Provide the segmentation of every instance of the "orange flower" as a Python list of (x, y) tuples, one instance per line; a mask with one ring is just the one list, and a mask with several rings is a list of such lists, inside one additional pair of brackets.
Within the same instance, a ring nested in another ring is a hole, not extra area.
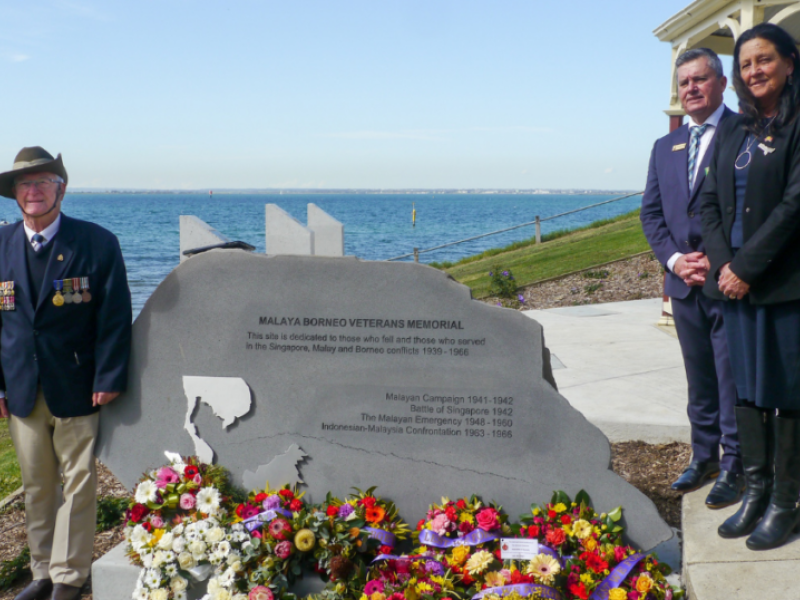
[(377, 524), (383, 521), (385, 514), (385, 510), (381, 507), (377, 505), (372, 507), (365, 510), (365, 518), (367, 522), (373, 523)]

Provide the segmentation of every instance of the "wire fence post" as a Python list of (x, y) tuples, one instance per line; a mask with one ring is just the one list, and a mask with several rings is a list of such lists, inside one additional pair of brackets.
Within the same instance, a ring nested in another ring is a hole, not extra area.
[(540, 217), (538, 214), (535, 218), (535, 240), (536, 244), (540, 244), (542, 242), (541, 237), (541, 224)]
[(416, 246), (413, 250), (414, 257), (414, 261), (415, 263), (419, 263), (419, 250)]

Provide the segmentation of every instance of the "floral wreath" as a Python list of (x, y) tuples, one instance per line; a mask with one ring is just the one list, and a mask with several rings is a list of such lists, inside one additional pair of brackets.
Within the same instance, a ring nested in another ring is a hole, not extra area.
[(126, 525), (124, 532), (127, 553), (132, 563), (141, 567), (133, 597), (137, 600), (185, 600), (189, 582), (205, 580), (212, 570), (209, 547), (225, 538), (226, 534), (222, 524), (227, 515), (224, 505), (228, 496), (233, 493), (228, 473), (223, 467), (202, 463), (196, 456), (186, 457), (171, 453), (166, 453), (171, 463), (144, 475), (136, 487), (125, 515)]
[(383, 559), (375, 562), (369, 571), (368, 579), (360, 596), (360, 600), (450, 600), (459, 596), (453, 575), (441, 562), (425, 556), (402, 556)]

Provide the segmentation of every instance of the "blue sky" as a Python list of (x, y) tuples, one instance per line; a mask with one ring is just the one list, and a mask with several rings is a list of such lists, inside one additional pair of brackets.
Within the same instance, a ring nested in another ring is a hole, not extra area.
[(6, 84), (1, 100), (5, 115), (0, 145), (0, 170), (8, 169), (21, 146), (38, 145), (63, 154), (73, 187), (180, 188), (356, 187), (361, 188), (437, 188), (444, 187), (641, 189), (644, 183), (650, 149), (655, 138), (667, 132), (670, 48), (651, 33), (690, 0), (581, 0), (554, 2), (539, 0), (298, 0), (294, 1), (146, 0), (135, 2), (0, 0), (0, 65)]

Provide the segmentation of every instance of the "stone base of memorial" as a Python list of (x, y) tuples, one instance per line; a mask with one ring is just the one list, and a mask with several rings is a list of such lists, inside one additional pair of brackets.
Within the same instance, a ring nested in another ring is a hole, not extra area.
[[(571, 494), (586, 488), (597, 507), (624, 506), (627, 536), (636, 547), (650, 549), (673, 535), (650, 500), (611, 471), (609, 441), (557, 392), (541, 325), (519, 313), (472, 300), (470, 290), (436, 269), (413, 263), (364, 262), (356, 259), (258, 255), (217, 249), (194, 257), (178, 266), (155, 291), (134, 324), (129, 392), (102, 410), (97, 455), (129, 489), (144, 471), (163, 465), (165, 450), (217, 461), (230, 469), (236, 483), (248, 489), (303, 481), (310, 501), (320, 502), (328, 490), (344, 496), (354, 487), (378, 486), (380, 495), (394, 499), (401, 514), (410, 521), (424, 517), (427, 505), (442, 496), (459, 497), (475, 492), (502, 505), (509, 515), (518, 516), (559, 488)], [(95, 600), (131, 597), (112, 556), (96, 563)]]

